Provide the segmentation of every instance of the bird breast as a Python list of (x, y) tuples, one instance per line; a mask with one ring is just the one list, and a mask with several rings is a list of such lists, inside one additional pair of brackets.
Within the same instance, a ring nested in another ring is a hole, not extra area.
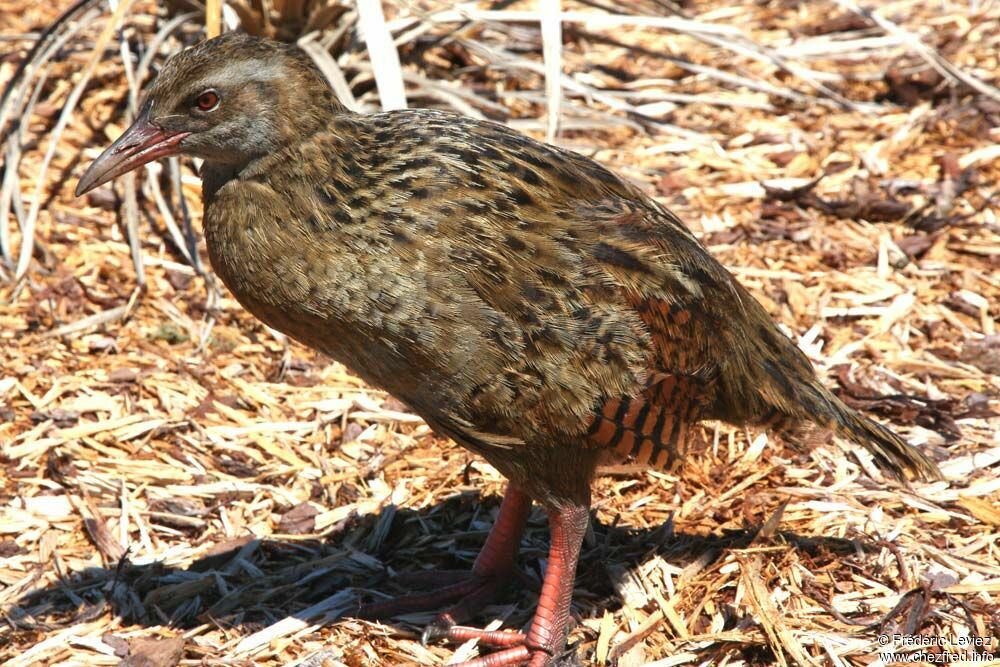
[(447, 272), (432, 270), (426, 257), (403, 255), (393, 250), (391, 235), (384, 239), (343, 229), (315, 228), (306, 193), (297, 196), (262, 183), (231, 180), (206, 200), (205, 236), (214, 269), (239, 302), (265, 324), (345, 364), (369, 383), (387, 390), (413, 405), (423, 396), (432, 395), (443, 405), (463, 403), (462, 388), (481, 384), (483, 377), (499, 374), (502, 363), (483, 343), (484, 332), (496, 330), (485, 309), (468, 287), (457, 286)]

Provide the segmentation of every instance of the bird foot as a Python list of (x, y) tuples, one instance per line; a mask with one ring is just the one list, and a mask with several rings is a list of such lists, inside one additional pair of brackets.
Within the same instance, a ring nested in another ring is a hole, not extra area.
[(587, 505), (582, 504), (549, 510), (552, 539), (548, 563), (535, 614), (528, 633), (486, 631), (461, 626), (440, 617), (441, 626), (425, 633), (424, 638), (440, 636), (455, 641), (476, 640), (501, 650), (476, 659), (461, 663), (458, 667), (554, 667), (556, 659), (565, 645), (570, 615), (570, 603), (578, 554), (586, 529), (588, 518)]
[(451, 627), (474, 617), (480, 610), (493, 602), (510, 577), (501, 574), (479, 575), (465, 571), (428, 571), (403, 575), (398, 578), (401, 582), (423, 587), (432, 587), (437, 589), (429, 592), (406, 595), (384, 601), (363, 605), (357, 614), (360, 619), (382, 619), (404, 614), (441, 609), (447, 606), (424, 631), (423, 637), (425, 642), (433, 638), (443, 637)]
[(455, 625), (445, 628), (438, 627), (429, 637), (428, 632), (436, 625), (432, 623), (424, 633), (422, 640), (442, 638), (448, 641), (458, 643), (474, 640), (485, 646), (504, 649), (479, 658), (460, 663), (455, 667), (517, 667), (521, 666), (534, 667), (550, 667), (553, 663), (553, 656), (544, 648), (529, 646), (528, 634), (514, 631), (490, 631), (477, 628)]
[[(564, 539), (563, 516), (586, 519), (586, 507), (577, 512), (559, 511), (555, 519), (553, 538), (554, 551), (550, 555), (545, 582), (539, 596), (539, 606), (529, 634), (510, 631), (489, 631), (458, 625), (466, 622), (494, 600), (502, 589), (515, 577), (533, 588), (535, 583), (515, 567), (517, 550), (532, 500), (515, 486), (509, 486), (496, 522), (471, 572), (441, 571), (422, 571), (398, 577), (417, 587), (434, 588), (430, 592), (410, 595), (363, 606), (357, 615), (362, 618), (376, 619), (449, 606), (428, 625), (422, 635), (422, 643), (440, 639), (461, 643), (473, 639), (499, 651), (462, 664), (458, 667), (552, 667), (554, 654), (565, 644), (565, 622), (568, 616), (576, 554), (579, 550), (579, 542), (569, 543)], [(581, 540), (587, 524), (579, 520), (573, 523)]]
[(533, 650), (526, 646), (520, 646), (515, 648), (508, 649), (472, 660), (459, 663), (455, 667), (551, 667), (553, 660), (552, 656), (543, 650)]
[(532, 646), (527, 634), (510, 630), (483, 630), (479, 628), (470, 628), (463, 625), (455, 625), (445, 628), (438, 627), (435, 633), (428, 637), (428, 631), (434, 626), (433, 622), (424, 633), (425, 644), (428, 639), (444, 639), (450, 642), (460, 643), (475, 639), (482, 645), (503, 650), (471, 660), (459, 663), (454, 667), (513, 667), (523, 665), (530, 667), (549, 667), (555, 662), (549, 649), (539, 646)]
[(459, 643), (474, 639), (486, 646), (503, 650), (460, 664), (456, 667), (512, 667), (524, 665), (531, 667), (550, 667), (552, 655), (545, 650), (528, 646), (527, 634), (514, 631), (489, 631), (457, 624), (473, 617), (483, 608), (492, 603), (503, 586), (507, 585), (512, 577), (505, 575), (477, 575), (469, 572), (447, 571), (429, 571), (403, 575), (398, 578), (414, 585), (439, 588), (430, 592), (407, 595), (384, 601), (365, 605), (358, 612), (358, 617), (368, 619), (386, 618), (402, 614), (438, 609), (446, 605), (451, 605), (426, 626), (421, 636), (423, 645), (438, 640)]

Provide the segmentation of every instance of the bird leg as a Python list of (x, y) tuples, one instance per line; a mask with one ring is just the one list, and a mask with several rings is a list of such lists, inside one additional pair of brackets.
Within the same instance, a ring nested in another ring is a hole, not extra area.
[(450, 629), (458, 623), (465, 622), (493, 601), (502, 588), (512, 577), (523, 531), (531, 508), (532, 498), (513, 485), (508, 485), (495, 523), (470, 572), (456, 571), (421, 571), (404, 578), (427, 585), (444, 587), (430, 593), (409, 595), (363, 606), (357, 615), (362, 618), (384, 618), (407, 613), (437, 609), (449, 604), (424, 631), (423, 640), (446, 636)]
[(502, 650), (461, 664), (457, 667), (512, 667), (523, 665), (530, 667), (551, 667), (557, 655), (565, 645), (576, 567), (588, 520), (588, 506), (584, 504), (552, 508), (549, 511), (551, 542), (548, 564), (537, 608), (528, 633), (487, 631), (460, 626), (452, 626), (444, 636), (453, 641), (477, 639), (485, 645), (504, 648)]

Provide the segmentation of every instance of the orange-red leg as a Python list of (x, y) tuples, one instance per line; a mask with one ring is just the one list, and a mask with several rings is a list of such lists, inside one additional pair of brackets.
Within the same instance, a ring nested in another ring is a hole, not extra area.
[(428, 627), (424, 634), (424, 640), (444, 636), (457, 623), (468, 621), (482, 608), (490, 604), (513, 575), (522, 535), (532, 504), (531, 498), (515, 486), (509, 485), (503, 499), (498, 517), (470, 573), (453, 571), (425, 571), (414, 573), (404, 578), (432, 585), (445, 585), (440, 589), (430, 593), (409, 595), (363, 606), (357, 615), (363, 618), (385, 618), (397, 615), (440, 608), (448, 604), (453, 605), (440, 614)]
[(588, 520), (588, 507), (583, 504), (549, 509), (551, 540), (548, 564), (536, 612), (528, 633), (510, 632), (490, 632), (455, 625), (444, 635), (455, 642), (476, 638), (486, 645), (507, 648), (474, 660), (461, 663), (458, 667), (512, 667), (524, 665), (531, 667), (550, 667), (556, 657), (564, 648), (568, 631), (569, 614), (577, 563)]

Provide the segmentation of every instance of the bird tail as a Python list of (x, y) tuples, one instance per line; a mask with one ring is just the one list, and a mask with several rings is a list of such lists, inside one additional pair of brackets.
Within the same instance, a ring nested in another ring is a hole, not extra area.
[[(922, 452), (907, 443), (895, 433), (845, 404), (821, 383), (807, 357), (786, 335), (772, 325), (759, 327), (755, 349), (742, 360), (743, 373), (723, 373), (722, 380), (729, 385), (723, 387), (722, 419), (729, 415), (743, 416), (737, 422), (764, 423), (776, 417), (783, 423), (798, 427), (811, 423), (865, 447), (874, 456), (876, 464), (892, 476), (902, 479), (909, 473), (921, 479), (941, 479), (941, 474), (934, 462)], [(760, 320), (769, 322), (761, 311)]]
[(906, 479), (907, 473), (919, 479), (930, 480), (941, 478), (941, 473), (935, 463), (921, 451), (908, 443), (891, 430), (851, 408), (825, 388), (815, 376), (804, 381), (795, 389), (793, 406), (784, 406), (776, 411), (780, 417), (778, 428), (790, 441), (813, 441), (814, 432), (802, 422), (810, 423), (862, 446), (872, 454), (878, 467), (898, 479)]
[(825, 398), (834, 415), (833, 431), (839, 435), (865, 447), (874, 457), (878, 466), (898, 479), (904, 479), (907, 472), (920, 479), (929, 480), (940, 479), (942, 475), (936, 464), (920, 450), (909, 444), (894, 432), (851, 408), (824, 388)]

